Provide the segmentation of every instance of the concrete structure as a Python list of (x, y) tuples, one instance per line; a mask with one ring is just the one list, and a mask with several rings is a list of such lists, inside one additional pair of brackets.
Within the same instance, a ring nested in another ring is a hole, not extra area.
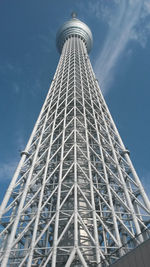
[(115, 263), (110, 266), (111, 267), (149, 267), (150, 265), (150, 239), (148, 239), (130, 252), (126, 254), (126, 255), (122, 257)]
[(49, 91), (26, 148), (21, 154), (21, 159), (2, 203), (0, 211), (1, 224), (0, 243), (1, 248), (0, 261), (2, 267), (11, 266), (53, 266), (107, 266), (125, 254), (132, 248), (143, 242), (150, 235), (147, 226), (149, 222), (150, 204), (129, 157), (129, 152), (124, 146), (101, 92), (90, 62), (88, 54), (92, 47), (92, 34), (89, 28), (73, 14), (72, 18), (61, 27), (57, 35), (57, 47), (61, 54), (57, 69)]

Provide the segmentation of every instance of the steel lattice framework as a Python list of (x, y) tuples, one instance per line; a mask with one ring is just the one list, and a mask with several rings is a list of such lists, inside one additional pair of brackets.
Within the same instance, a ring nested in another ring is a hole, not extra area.
[[(150, 208), (149, 201), (131, 162), (128, 151), (124, 146), (102, 95), (88, 56), (88, 44), (82, 34), (75, 33), (67, 33), (62, 45), (63, 46), (58, 66), (48, 94), (25, 150), (21, 154), (21, 159), (1, 206), (0, 212), (1, 224), (0, 243), (1, 251), (0, 258), (1, 266), (43, 266), (67, 266), (107, 266), (146, 239), (149, 233), (147, 227), (149, 222)], [(81, 22), (74, 17), (70, 21)]]

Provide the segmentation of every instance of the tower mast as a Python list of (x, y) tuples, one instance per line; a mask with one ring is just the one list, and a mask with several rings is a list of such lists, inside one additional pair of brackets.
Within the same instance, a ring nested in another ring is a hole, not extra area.
[(93, 40), (91, 31), (88, 26), (79, 20), (73, 11), (71, 20), (64, 23), (57, 33), (57, 47), (60, 54), (60, 59), (54, 77), (43, 106), (25, 150), (21, 154), (21, 159), (2, 203), (0, 210), (1, 239), (0, 244), (1, 249), (0, 256), (1, 266), (29, 266), (53, 266), (86, 266), (107, 266), (144, 241), (149, 235), (148, 229), (150, 210), (150, 203), (129, 157), (129, 152), (124, 146), (101, 92), (90, 62), (88, 55), (92, 47)]

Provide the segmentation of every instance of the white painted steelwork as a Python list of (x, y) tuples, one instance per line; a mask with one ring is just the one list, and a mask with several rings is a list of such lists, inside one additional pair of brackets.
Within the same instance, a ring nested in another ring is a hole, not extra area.
[(128, 152), (124, 146), (108, 109), (101, 92), (90, 62), (87, 51), (87, 45), (83, 37), (75, 32), (66, 38), (55, 75), (46, 99), (25, 150), (21, 154), (21, 160), (4, 198), (0, 210), (1, 225), (0, 242), (1, 251), (0, 258), (1, 266), (29, 266), (67, 266), (107, 266), (139, 244), (149, 236), (149, 231), (147, 227), (150, 221), (150, 206), (149, 201), (131, 162)]
[(60, 28), (57, 33), (56, 40), (56, 45), (58, 49), (59, 52), (61, 53), (64, 43), (67, 39), (68, 38), (75, 35), (80, 37), (85, 43), (86, 44), (87, 52), (89, 53), (92, 47), (93, 41), (93, 39), (91, 31), (89, 27), (84, 23), (78, 19), (76, 18), (76, 14), (74, 13), (72, 13), (72, 19), (71, 19), (63, 24)]

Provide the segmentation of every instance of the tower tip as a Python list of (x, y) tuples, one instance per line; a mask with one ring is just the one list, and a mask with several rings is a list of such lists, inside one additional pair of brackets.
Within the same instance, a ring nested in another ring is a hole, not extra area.
[(72, 19), (73, 18), (76, 18), (77, 17), (77, 13), (73, 11), (71, 14)]

